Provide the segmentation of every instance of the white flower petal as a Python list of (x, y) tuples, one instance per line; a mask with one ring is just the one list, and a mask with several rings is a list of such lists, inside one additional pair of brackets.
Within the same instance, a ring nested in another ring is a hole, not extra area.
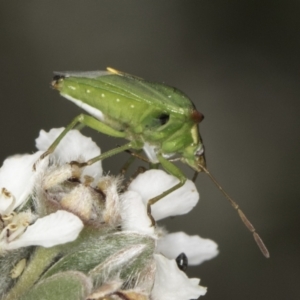
[(8, 250), (15, 249), (28, 246), (35, 245), (46, 247), (51, 247), (59, 244), (63, 244), (69, 242), (74, 241), (78, 236), (83, 227), (82, 221), (76, 216), (66, 211), (60, 210), (56, 212), (39, 219), (32, 225), (30, 225), (24, 233), (17, 239), (9, 243), (6, 248)]
[[(32, 169), (34, 164), (38, 159), (42, 153), (41, 151), (31, 155), (27, 154), (21, 155), (17, 155), (7, 158), (4, 162), (0, 170), (0, 190), (4, 188), (15, 198), (15, 202), (12, 209), (16, 208), (26, 200), (30, 194), (32, 192), (36, 177), (39, 172), (40, 164), (37, 164), (38, 169), (35, 171)], [(7, 204), (1, 203), (1, 211), (5, 210), (5, 206), (7, 208), (10, 201), (7, 201)], [(3, 197), (1, 197), (1, 201), (3, 201)]]
[(2, 215), (11, 213), (11, 210), (12, 212), (15, 205), (15, 198), (12, 193), (5, 189), (7, 188), (2, 187), (0, 191), (0, 214)]
[[(188, 213), (197, 203), (199, 199), (199, 194), (194, 183), (188, 179), (185, 184), (180, 188), (163, 198), (155, 204), (151, 206), (151, 213), (155, 220), (159, 220), (171, 216), (179, 215)], [(159, 195), (179, 182), (177, 178), (161, 170), (150, 170), (140, 175), (135, 179), (133, 180), (128, 189), (137, 192), (141, 195), (145, 205), (150, 199)]]
[(199, 285), (200, 279), (195, 278), (189, 279), (184, 272), (180, 271), (175, 261), (176, 260), (170, 260), (159, 254), (154, 255), (156, 262), (156, 270), (155, 281), (153, 289), (151, 295), (151, 299), (156, 300), (183, 300), (198, 299), (199, 296), (205, 295), (206, 291), (206, 288)]
[(150, 219), (147, 214), (145, 206), (139, 194), (133, 191), (127, 191), (122, 195), (121, 199), (122, 207), (121, 211), (122, 221), (122, 230), (135, 231), (140, 232), (144, 234), (150, 234), (150, 235), (154, 234), (154, 225), (153, 227)]
[[(77, 130), (70, 130), (67, 134), (60, 142), (52, 155), (60, 164), (68, 163), (71, 161), (77, 161), (84, 162), (101, 154), (100, 148), (97, 145), (92, 139), (83, 135)], [(41, 129), (39, 136), (36, 140), (36, 146), (39, 150), (46, 151), (49, 147), (64, 129), (64, 128), (55, 128), (47, 132)], [(83, 171), (82, 176), (87, 175), (91, 176), (98, 180), (102, 174), (102, 169), (101, 160), (92, 165), (85, 167)]]
[(213, 241), (209, 239), (203, 239), (197, 235), (193, 236), (190, 236), (183, 232), (174, 233), (168, 234), (164, 237), (158, 240), (157, 251), (171, 259), (175, 259), (180, 253), (185, 253), (188, 258), (188, 265), (197, 265), (201, 263), (206, 260), (212, 259), (214, 257), (218, 254), (217, 244)]

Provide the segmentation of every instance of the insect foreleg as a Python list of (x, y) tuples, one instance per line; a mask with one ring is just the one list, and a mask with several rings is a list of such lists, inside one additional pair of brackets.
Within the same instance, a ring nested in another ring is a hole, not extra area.
[[(71, 130), (78, 124), (80, 124), (80, 127), (85, 126), (89, 127), (97, 131), (113, 137), (125, 137), (125, 133), (123, 132), (118, 131), (114, 129), (100, 121), (95, 118), (85, 114), (81, 114), (74, 118), (73, 120), (63, 131), (56, 139), (51, 145), (46, 152), (43, 153), (40, 158), (41, 159), (45, 158), (45, 157), (53, 152), (56, 148), (60, 142), (70, 130)], [(35, 166), (34, 164), (34, 168), (35, 170)]]
[(151, 214), (151, 206), (160, 200), (164, 197), (183, 186), (187, 179), (186, 178), (179, 168), (178, 168), (172, 163), (160, 155), (157, 155), (157, 157), (162, 166), (167, 172), (176, 177), (179, 179), (179, 182), (175, 185), (169, 189), (165, 191), (159, 195), (149, 200), (147, 204), (147, 213), (152, 222), (153, 227), (155, 225), (155, 221)]

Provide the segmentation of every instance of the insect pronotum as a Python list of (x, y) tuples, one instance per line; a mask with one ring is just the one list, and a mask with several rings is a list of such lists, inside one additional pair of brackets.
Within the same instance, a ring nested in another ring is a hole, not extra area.
[(89, 127), (110, 136), (127, 139), (129, 143), (106, 152), (80, 165), (85, 166), (127, 150), (139, 151), (143, 149), (150, 164), (160, 164), (166, 171), (179, 179), (179, 183), (157, 196), (148, 201), (147, 210), (149, 216), (154, 224), (151, 214), (151, 206), (165, 196), (179, 188), (185, 183), (186, 177), (178, 167), (174, 165), (172, 161), (178, 160), (194, 169), (196, 173), (203, 172), (207, 174), (224, 195), (238, 213), (245, 226), (253, 233), (253, 237), (265, 257), (269, 257), (269, 252), (253, 226), (236, 203), (223, 189), (206, 167), (203, 144), (199, 131), (198, 124), (203, 120), (203, 115), (197, 111), (191, 100), (179, 90), (163, 84), (146, 81), (142, 79), (107, 67), (107, 71), (77, 72), (56, 72), (52, 82), (52, 87), (59, 91), (61, 95), (88, 112), (91, 115), (81, 114), (71, 122), (41, 157), (42, 158), (52, 152), (67, 133), (78, 124)]

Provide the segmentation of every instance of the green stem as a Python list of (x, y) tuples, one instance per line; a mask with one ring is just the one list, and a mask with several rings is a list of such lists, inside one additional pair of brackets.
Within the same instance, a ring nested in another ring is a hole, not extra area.
[(59, 252), (59, 247), (55, 247), (47, 248), (38, 247), (35, 252), (32, 258), (19, 279), (12, 289), (9, 292), (2, 300), (13, 300), (18, 299), (28, 291), (34, 284), (39, 278), (45, 270), (51, 263), (53, 259)]

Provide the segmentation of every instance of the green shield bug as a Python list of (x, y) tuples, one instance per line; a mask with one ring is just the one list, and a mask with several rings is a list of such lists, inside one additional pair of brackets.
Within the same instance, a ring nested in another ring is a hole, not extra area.
[(207, 169), (205, 164), (204, 149), (198, 126), (203, 118), (202, 114), (198, 112), (190, 99), (180, 91), (172, 87), (159, 83), (149, 82), (137, 77), (108, 68), (107, 71), (77, 72), (60, 72), (55, 74), (52, 83), (53, 88), (59, 91), (62, 96), (68, 99), (89, 113), (89, 115), (81, 114), (72, 121), (41, 157), (42, 158), (51, 153), (66, 134), (79, 123), (110, 136), (127, 139), (129, 143), (106, 152), (80, 165), (85, 166), (127, 150), (144, 150), (148, 160), (152, 164), (160, 164), (166, 171), (179, 179), (179, 183), (156, 197), (148, 200), (147, 211), (154, 224), (151, 214), (151, 206), (165, 196), (182, 186), (187, 179), (178, 167), (174, 165), (172, 161), (178, 160), (188, 165), (197, 172), (205, 172), (220, 190), (238, 213), (245, 225), (252, 233), (257, 244), (264, 255), (269, 258), (269, 252), (253, 226), (238, 206), (223, 189)]

